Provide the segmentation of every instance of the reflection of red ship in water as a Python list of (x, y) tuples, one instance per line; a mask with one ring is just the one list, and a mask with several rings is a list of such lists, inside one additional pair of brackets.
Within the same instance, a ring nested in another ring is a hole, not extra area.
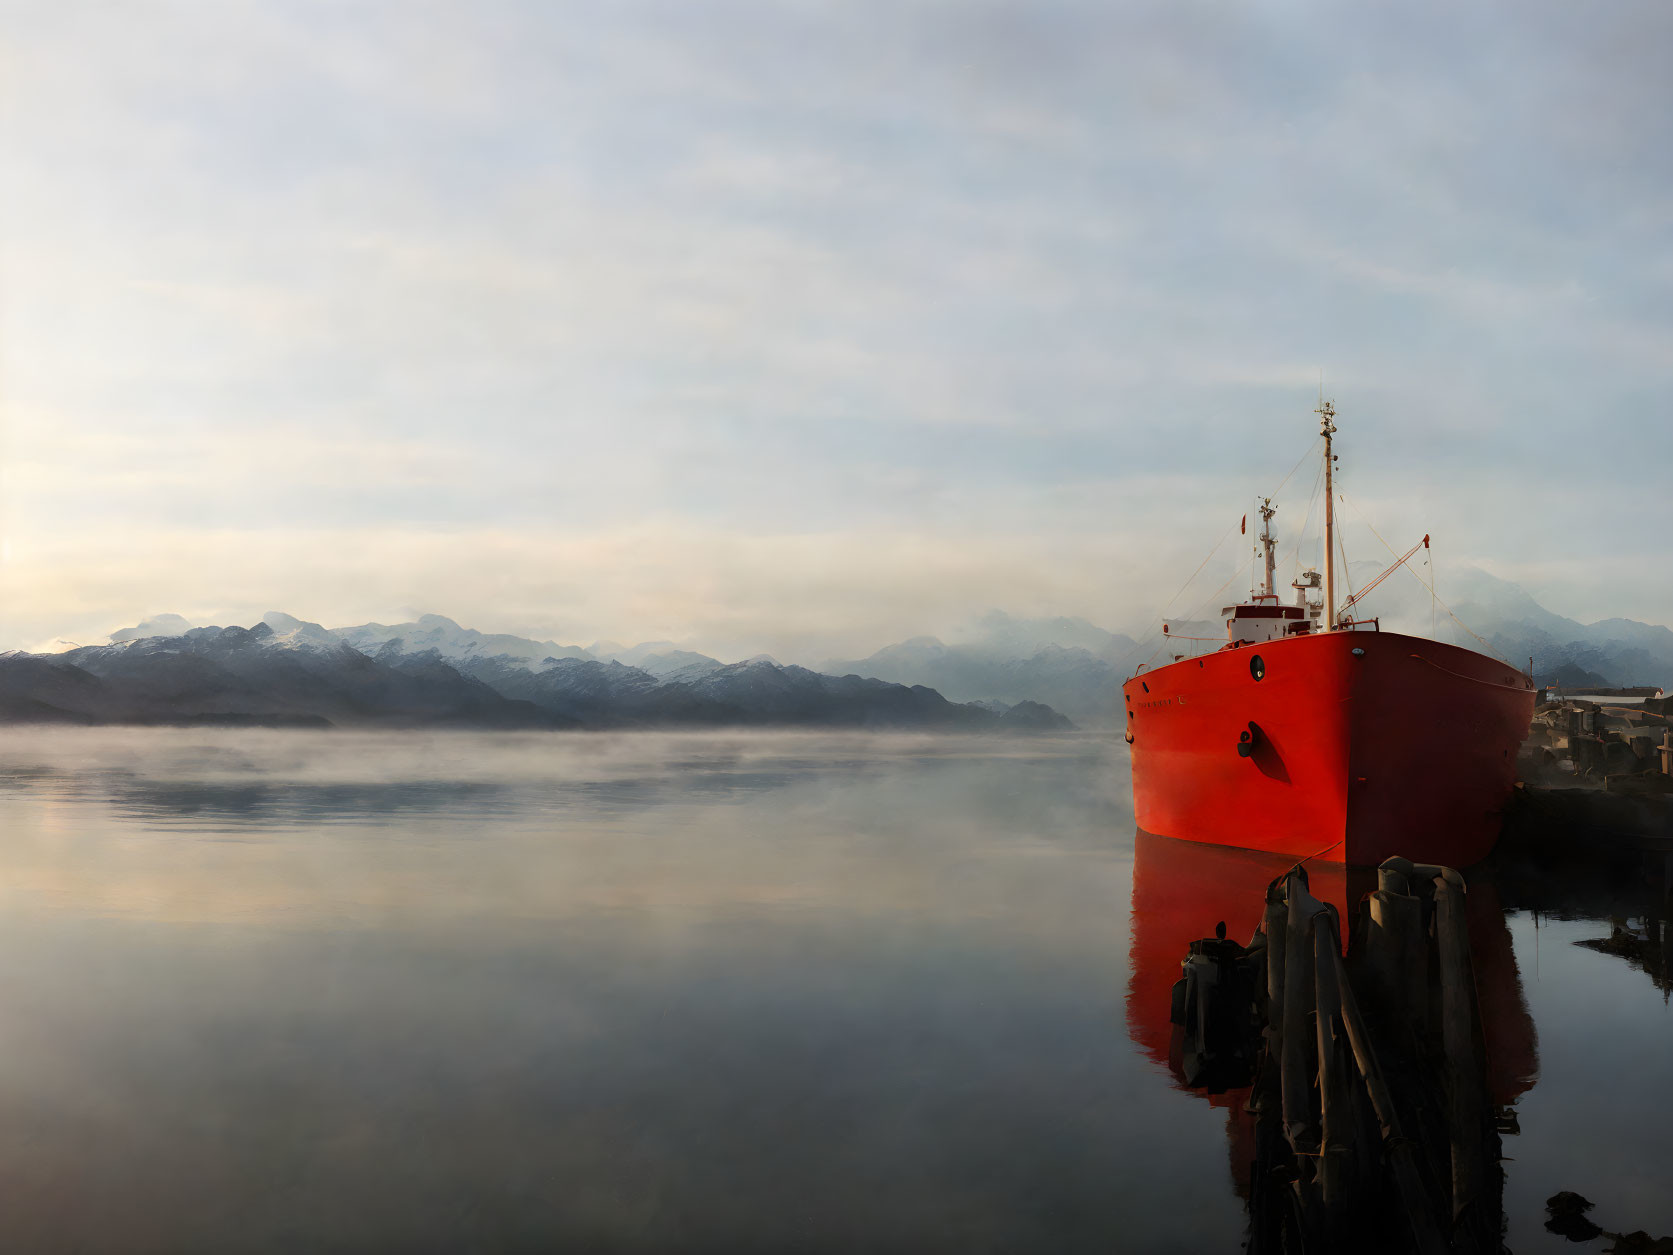
[[(1171, 993), (1191, 942), (1211, 934), (1222, 920), (1228, 937), (1247, 941), (1261, 925), (1267, 885), (1294, 865), (1293, 859), (1273, 854), (1160, 837), (1140, 831), (1135, 842), (1127, 1019), (1130, 1037), (1156, 1063), (1168, 1067), (1183, 1089), (1179, 1029), (1170, 1020)], [(1488, 1097), (1495, 1107), (1506, 1107), (1531, 1086), (1537, 1070), (1536, 1034), (1523, 997), (1510, 937), (1491, 881), (1472, 881), (1466, 899), (1466, 917), (1484, 1042)], [(1228, 1109), (1227, 1129), (1235, 1187), (1245, 1197), (1255, 1159), (1255, 1119), (1246, 1109), (1250, 1090), (1246, 1087), (1202, 1095), (1213, 1105)], [(1350, 907), (1376, 886), (1375, 871), (1336, 864), (1310, 865), (1312, 894), (1336, 907), (1342, 920), (1351, 919)]]

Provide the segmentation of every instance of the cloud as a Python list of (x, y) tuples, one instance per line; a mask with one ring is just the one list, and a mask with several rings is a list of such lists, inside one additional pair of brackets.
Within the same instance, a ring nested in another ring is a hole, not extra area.
[(766, 649), (780, 657), (812, 659), (870, 648), (922, 625), (954, 624), (998, 584), (1008, 589), (1008, 601), (1037, 610), (1082, 603), (1106, 616), (1120, 611), (1117, 591), (1092, 582), (1117, 554), (1110, 540), (1088, 540), (1066, 554), (1057, 540), (852, 531), (773, 536), (702, 530), (663, 520), (620, 531), (580, 535), (471, 530), (445, 534), (394, 530), (147, 533), (108, 538), (98, 553), (46, 539), (8, 563), (6, 584), (14, 605), (50, 608), (9, 614), (6, 629), (20, 644), (68, 624), (64, 635), (87, 644), (140, 613), (171, 609), (198, 623), (254, 622), (274, 604), (327, 623), (404, 620), (426, 610), (450, 613), (463, 621), (568, 642), (599, 638), (669, 639), (736, 657)]
[[(19, 644), (156, 609), (282, 605), (330, 622), (401, 604), (503, 627), (523, 615), (597, 635), (760, 634), (758, 644), (842, 633), (871, 596), (873, 625), (1064, 598), (1059, 610), (1128, 622), (1132, 602), (1174, 587), (1246, 496), (1270, 486), (1306, 445), (1319, 369), (1341, 405), (1346, 482), (1387, 534), (1416, 532), (1533, 581), (1560, 611), (1667, 616), (1666, 392), (1673, 266), (1663, 239), (1673, 90), (1652, 55), (1666, 14), (1637, 4), (1580, 19), (1561, 6), (1368, 8), (1051, 4), (400, 5), (89, 8), (74, 3), (17, 12), (4, 66), (8, 193), (1, 207), (0, 361), (9, 640)], [(604, 561), (576, 561), (613, 592), (530, 579), (535, 551), (602, 553), (633, 536), (647, 586), (632, 595)], [(1631, 578), (1601, 585), (1579, 556), (1602, 552)], [(309, 575), (373, 562), (341, 555), (383, 554), (386, 575)], [(1537, 486), (1554, 477), (1581, 510), (1541, 505)], [(451, 556), (467, 536), (484, 544), (473, 562)]]

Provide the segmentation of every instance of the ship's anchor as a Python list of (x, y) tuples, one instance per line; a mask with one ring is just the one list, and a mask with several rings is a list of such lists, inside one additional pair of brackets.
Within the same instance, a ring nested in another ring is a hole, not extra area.
[(1252, 756), (1258, 743), (1262, 736), (1261, 730), (1256, 722), (1250, 721), (1246, 730), (1240, 733), (1237, 749), (1238, 755), (1246, 758)]

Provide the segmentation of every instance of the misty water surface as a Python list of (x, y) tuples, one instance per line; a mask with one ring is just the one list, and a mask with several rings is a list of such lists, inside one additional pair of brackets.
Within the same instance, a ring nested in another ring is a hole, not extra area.
[[(1022, 739), (774, 733), (620, 736), (15, 730), (0, 735), (0, 1246), (32, 1250), (1134, 1251), (1235, 1251), (1244, 1228), (1220, 1112), (1134, 1047), (1126, 1008), (1133, 838), (1124, 745), (1089, 735)], [(1566, 943), (1596, 925), (1533, 926), (1519, 915), (1511, 930), (1539, 1032), (1542, 1075), (1527, 1095), (1507, 1196), (1514, 1249), (1560, 1249), (1539, 1227), (1543, 1197), (1568, 1187), (1598, 1199), (1606, 1226), (1673, 1231), (1673, 1209), (1654, 1187), (1670, 1155), (1668, 1007), (1645, 973)], [(1588, 1065), (1602, 1033), (1616, 1043), (1605, 1074)]]

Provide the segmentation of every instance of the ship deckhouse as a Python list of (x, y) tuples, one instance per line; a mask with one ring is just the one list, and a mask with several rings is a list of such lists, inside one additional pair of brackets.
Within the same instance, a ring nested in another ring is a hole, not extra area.
[(1275, 539), (1270, 526), (1275, 511), (1270, 498), (1265, 498), (1259, 508), (1263, 530), (1258, 538), (1264, 552), (1264, 574), (1261, 590), (1252, 594), (1248, 601), (1223, 608), (1221, 612), (1226, 622), (1228, 643), (1232, 645), (1257, 644), (1313, 632), (1322, 616), (1322, 603), (1311, 602), (1307, 592), (1320, 586), (1320, 574), (1310, 569), (1291, 585), (1297, 590), (1296, 602), (1292, 605), (1281, 604), (1275, 588)]
[(1226, 618), (1228, 642), (1238, 644), (1262, 643), (1312, 631), (1307, 607), (1279, 604), (1277, 596), (1257, 595), (1252, 601), (1223, 608), (1222, 613)]

